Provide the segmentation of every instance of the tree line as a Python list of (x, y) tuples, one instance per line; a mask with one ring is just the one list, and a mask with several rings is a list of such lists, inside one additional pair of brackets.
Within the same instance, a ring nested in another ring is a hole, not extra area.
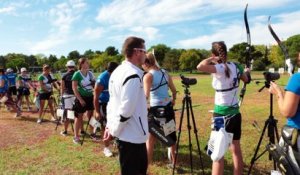
[[(56, 55), (50, 54), (48, 57), (42, 54), (32, 55), (27, 55), (20, 53), (9, 53), (5, 55), (0, 55), (0, 67), (12, 68), (16, 71), (22, 67), (30, 68), (31, 67), (42, 67), (43, 64), (50, 64), (54, 70), (59, 70), (63, 71), (65, 69), (65, 65), (68, 60), (73, 60), (77, 62), (79, 58), (84, 57), (88, 58), (91, 64), (91, 68), (98, 72), (104, 70), (108, 62), (113, 61), (120, 63), (124, 59), (121, 53), (113, 46), (109, 46), (103, 51), (99, 51), (87, 50), (82, 54), (76, 50), (72, 51), (66, 56), (61, 56), (59, 59)], [(159, 64), (166, 69), (173, 72), (178, 71), (188, 71), (192, 72), (196, 69), (196, 65), (201, 61), (210, 56), (210, 50), (200, 49), (183, 49), (171, 48), (164, 44), (157, 44), (149, 48), (148, 51), (154, 50), (156, 58)], [(268, 46), (262, 45), (252, 45), (251, 48), (252, 52), (251, 57), (253, 60), (253, 70), (263, 71), (270, 67), (278, 68), (284, 66), (284, 56), (278, 45), (272, 45)], [(228, 59), (231, 61), (238, 62), (245, 65), (245, 58), (247, 43), (243, 42), (234, 45), (228, 49)], [(295, 65), (297, 56), (300, 51), (300, 34), (289, 37), (284, 43), (286, 45), (293, 64)]]

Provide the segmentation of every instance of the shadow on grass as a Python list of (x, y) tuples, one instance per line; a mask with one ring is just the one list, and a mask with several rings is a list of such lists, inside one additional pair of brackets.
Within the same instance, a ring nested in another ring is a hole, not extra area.
[[(180, 168), (182, 172), (180, 173), (174, 173), (177, 174), (192, 174), (191, 171), (190, 154), (188, 145), (182, 145), (182, 143), (179, 147), (179, 153), (177, 158), (177, 162), (176, 169)], [(153, 157), (153, 161), (160, 166), (165, 166), (170, 163), (168, 160), (167, 151), (167, 147), (162, 144), (158, 141), (155, 145), (155, 149)], [(203, 174), (202, 172), (202, 168), (200, 160), (200, 156), (197, 149), (197, 144), (193, 142), (192, 149), (193, 173), (194, 174)], [(211, 158), (206, 154), (206, 150), (204, 150), (204, 146), (200, 147), (200, 152), (202, 160), (204, 173), (205, 175), (211, 174), (212, 162)], [(233, 173), (233, 164), (225, 159), (224, 162), (224, 175), (232, 175)], [(258, 169), (254, 166), (252, 169), (251, 174), (260, 175), (265, 174), (269, 173), (268, 172), (264, 170), (264, 171)], [(248, 173), (249, 165), (245, 163), (244, 164), (243, 174), (247, 174)]]

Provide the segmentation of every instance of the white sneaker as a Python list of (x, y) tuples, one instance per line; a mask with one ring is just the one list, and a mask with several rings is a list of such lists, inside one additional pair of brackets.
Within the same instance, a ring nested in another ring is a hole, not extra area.
[(37, 123), (40, 124), (42, 123), (42, 119), (40, 118), (38, 118)]
[(17, 117), (21, 117), (21, 113), (22, 112), (18, 111), (15, 116), (17, 119)]
[(103, 152), (106, 157), (110, 157), (114, 155), (113, 154), (108, 147), (105, 147), (103, 151)]

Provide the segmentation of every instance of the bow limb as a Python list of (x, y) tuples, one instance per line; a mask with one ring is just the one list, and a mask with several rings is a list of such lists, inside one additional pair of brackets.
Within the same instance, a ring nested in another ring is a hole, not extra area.
[(289, 59), (289, 55), (286, 47), (281, 41), (274, 31), (271, 25), (271, 16), (269, 16), (268, 21), (268, 28), (271, 34), (278, 44), (283, 53), (285, 58), (284, 69), (285, 71), (286, 69), (286, 60)]
[[(247, 35), (247, 39), (246, 56), (245, 62), (246, 64), (246, 68), (250, 68), (251, 56), (251, 37), (250, 30), (247, 17), (247, 12), (248, 4), (247, 4), (244, 11), (244, 19)], [(244, 98), (245, 92), (246, 94), (246, 89), (247, 83), (244, 82), (243, 86), (240, 93), (239, 106), (241, 106)]]

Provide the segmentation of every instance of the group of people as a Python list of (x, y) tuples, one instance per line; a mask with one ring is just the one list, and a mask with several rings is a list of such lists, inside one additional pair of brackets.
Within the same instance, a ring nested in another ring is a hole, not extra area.
[(26, 68), (24, 67), (20, 69), (20, 74), (18, 75), (14, 73), (13, 69), (9, 68), (5, 70), (5, 69), (1, 67), (0, 70), (0, 94), (1, 102), (5, 104), (8, 110), (12, 110), (16, 112), (16, 117), (22, 116), (21, 115), (23, 100), (24, 96), (25, 97), (27, 108), (28, 111), (32, 111), (30, 97), (30, 89), (31, 89), (35, 92), (36, 92), (36, 88), (34, 84), (33, 84), (29, 75)]
[[(106, 71), (100, 74), (97, 80), (89, 68), (89, 60), (81, 57), (78, 62), (78, 70), (75, 72), (76, 64), (71, 60), (66, 63), (67, 71), (62, 78), (60, 89), (64, 109), (75, 111), (74, 135), (73, 142), (77, 144), (80, 143), (80, 134), (84, 134), (83, 121), (84, 112), (90, 120), (95, 109), (95, 117), (105, 128), (103, 136), (105, 155), (112, 156), (109, 146), (110, 140), (116, 139), (119, 155), (119, 162), (122, 175), (133, 175), (146, 174), (148, 166), (151, 163), (156, 136), (149, 132), (148, 120), (150, 115), (157, 119), (162, 126), (170, 122), (175, 122), (175, 115), (173, 107), (176, 100), (176, 88), (169, 73), (160, 67), (155, 58), (155, 54), (151, 52), (147, 53), (144, 39), (137, 37), (128, 37), (125, 41), (122, 49), (125, 59), (120, 65), (114, 62), (109, 63)], [(240, 142), (242, 131), (241, 127), (242, 119), (239, 108), (239, 94), (240, 79), (245, 83), (250, 83), (249, 69), (245, 69), (239, 64), (228, 61), (226, 44), (221, 41), (212, 43), (211, 57), (201, 61), (196, 68), (200, 71), (210, 73), (212, 77), (212, 85), (215, 90), (215, 101), (213, 118), (223, 117), (225, 122), (223, 128), (229, 133), (233, 133), (233, 140), (229, 147), (232, 153), (234, 166), (233, 171), (235, 175), (243, 174), (243, 160)], [(296, 73), (290, 79), (285, 92), (275, 83), (271, 81), (269, 91), (278, 97), (278, 103), (281, 114), (288, 118), (287, 125), (300, 130), (300, 110), (299, 106), (300, 94), (300, 73)], [(55, 80), (50, 74), (50, 66), (44, 65), (42, 74), (38, 79), (40, 87), (39, 92), (40, 106), (38, 123), (42, 122), (42, 116), (45, 99), (47, 100), (54, 120), (56, 120), (53, 109), (51, 97), (53, 84)], [(212, 175), (224, 174), (224, 157), (213, 162), (212, 169)], [(168, 149), (171, 164), (175, 165), (175, 144)], [(0, 94), (4, 93), (3, 89), (8, 88), (3, 81), (3, 72), (0, 71)], [(70, 121), (66, 118), (62, 135), (67, 135)], [(163, 108), (166, 115), (162, 116), (157, 115), (157, 108)], [(176, 142), (176, 130), (167, 135)], [(298, 148), (300, 151), (300, 140), (298, 136)], [(25, 90), (22, 94), (28, 94)], [(93, 136), (94, 132), (89, 135)]]

